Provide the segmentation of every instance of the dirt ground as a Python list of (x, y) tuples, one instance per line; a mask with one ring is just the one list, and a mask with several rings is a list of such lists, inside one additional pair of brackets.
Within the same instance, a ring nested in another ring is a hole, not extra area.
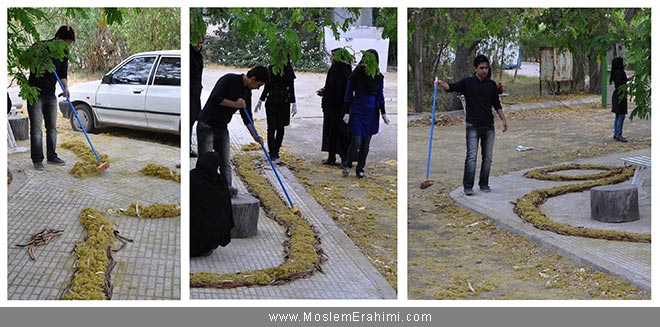
[[(520, 236), (497, 228), (488, 218), (457, 207), (447, 195), (453, 189), (461, 185), (465, 152), (465, 133), (463, 121), (459, 120), (450, 126), (435, 126), (430, 178), (436, 182), (432, 187), (420, 191), (419, 186), (425, 178), (429, 127), (428, 120), (411, 122), (408, 129), (408, 276), (409, 298), (414, 299), (650, 299), (650, 294), (641, 291), (620, 278), (596, 271), (592, 268), (567, 259)], [(502, 134), (500, 121), (496, 118), (496, 137), (491, 177), (524, 169), (643, 148), (651, 147), (650, 121), (636, 119), (624, 121), (624, 134), (631, 142), (621, 143), (612, 141), (613, 114), (594, 105), (507, 113), (510, 130)], [(516, 152), (516, 145), (535, 147), (531, 152)]]

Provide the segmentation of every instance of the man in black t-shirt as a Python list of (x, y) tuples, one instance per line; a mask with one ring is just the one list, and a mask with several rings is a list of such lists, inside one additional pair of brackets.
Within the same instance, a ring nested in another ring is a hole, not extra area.
[[(31, 158), (35, 169), (40, 171), (44, 170), (43, 161), (44, 157), (43, 148), (42, 121), (45, 123), (46, 131), (46, 143), (47, 149), (46, 158), (48, 163), (61, 166), (66, 164), (56, 153), (57, 133), (56, 127), (57, 123), (57, 99), (55, 93), (57, 85), (57, 80), (53, 72), (46, 71), (45, 73), (39, 74), (31, 71), (28, 81), (30, 86), (35, 87), (39, 89), (37, 99), (31, 103), (28, 101), (28, 114), (30, 122), (30, 142)], [(41, 47), (45, 46), (48, 50), (48, 42), (63, 41), (70, 45), (75, 41), (75, 34), (73, 29), (68, 26), (61, 26), (56, 33), (54, 38), (34, 44), (32, 47)], [(66, 51), (63, 60), (53, 59), (55, 70), (60, 78), (64, 87), (64, 95), (69, 96), (67, 80), (68, 64), (68, 51)]]
[(239, 110), (244, 123), (256, 143), (263, 144), (263, 140), (256, 132), (250, 124), (251, 114), (251, 91), (259, 88), (269, 81), (269, 73), (267, 68), (263, 66), (258, 66), (243, 74), (236, 74), (230, 73), (223, 76), (217, 81), (206, 103), (198, 117), (197, 128), (198, 150), (200, 157), (204, 152), (216, 151), (220, 158), (220, 169), (233, 195), (237, 191), (232, 188), (230, 147), (229, 140), (228, 125), (235, 112)]
[(482, 163), (480, 173), (479, 185), (482, 192), (490, 192), (489, 181), (489, 176), (492, 159), (492, 154), (495, 136), (493, 108), (503, 123), (503, 132), (507, 131), (508, 125), (499, 100), (499, 88), (488, 76), (490, 68), (488, 58), (483, 55), (479, 55), (474, 59), (475, 75), (464, 78), (454, 83), (448, 83), (436, 79), (436, 83), (448, 92), (459, 92), (464, 94), (465, 100), (466, 141), (467, 149), (464, 170), (463, 183), (465, 195), (474, 195), (473, 189), (479, 141), (482, 147)]

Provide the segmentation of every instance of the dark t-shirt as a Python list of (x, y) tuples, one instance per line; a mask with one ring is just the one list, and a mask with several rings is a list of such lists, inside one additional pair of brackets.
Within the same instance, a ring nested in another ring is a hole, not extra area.
[(454, 83), (449, 83), (449, 88), (448, 92), (459, 92), (464, 94), (466, 102), (466, 122), (479, 126), (492, 126), (494, 123), (494, 117), (492, 111), (493, 107), (496, 110), (502, 109), (498, 93), (497, 84), (492, 80), (487, 78), (483, 80), (479, 80), (475, 75), (461, 79)]
[[(28, 80), (30, 86), (38, 87), (41, 90), (39, 94), (51, 93), (55, 93), (56, 86), (57, 82), (55, 75), (51, 72), (50, 73), (46, 72), (41, 76), (37, 77), (33, 72), (31, 72)], [(55, 69), (60, 79), (67, 79), (68, 71), (68, 58), (67, 56), (62, 60), (53, 59), (53, 64), (55, 65)], [(33, 46), (43, 45), (48, 46), (44, 42), (51, 42), (54, 40), (45, 40), (38, 44), (34, 44)]]
[[(251, 91), (243, 82), (243, 75), (230, 73), (221, 77), (216, 83), (207, 101), (199, 115), (198, 120), (216, 128), (220, 128), (227, 125), (231, 120), (235, 112), (239, 109), (221, 105), (220, 103), (225, 99), (235, 101), (241, 98), (245, 101), (248, 114), (252, 119), (251, 110)], [(251, 124), (246, 115), (244, 110), (240, 109), (240, 113), (245, 125)]]

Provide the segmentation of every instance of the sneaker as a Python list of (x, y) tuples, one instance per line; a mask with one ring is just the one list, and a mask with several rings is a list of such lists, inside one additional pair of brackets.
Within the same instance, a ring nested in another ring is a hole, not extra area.
[(480, 190), (485, 193), (487, 193), (491, 192), (491, 188), (487, 185), (485, 186), (480, 186)]
[(48, 158), (47, 163), (60, 166), (64, 166), (65, 165), (65, 161), (58, 157), (54, 157), (56, 158), (49, 159)]
[(357, 178), (362, 179), (366, 179), (366, 176), (364, 172), (360, 172), (356, 174), (357, 176)]
[(44, 170), (44, 166), (42, 162), (34, 162), (34, 168), (38, 171), (42, 171)]
[(238, 192), (237, 188), (233, 187), (229, 187), (231, 188), (229, 189), (231, 197), (233, 198), (237, 196)]
[(272, 160), (273, 164), (278, 165), (282, 162), (281, 161), (279, 158), (273, 158)]
[(464, 194), (467, 196), (472, 196), (474, 193), (475, 192), (471, 189), (465, 188), (464, 190)]
[(623, 142), (628, 142), (628, 141), (625, 137), (621, 136), (620, 136), (616, 138), (616, 141)]

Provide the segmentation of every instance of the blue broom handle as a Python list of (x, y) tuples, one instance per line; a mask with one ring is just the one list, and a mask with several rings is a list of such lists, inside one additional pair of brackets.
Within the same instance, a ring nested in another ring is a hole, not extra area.
[(58, 75), (56, 71), (53, 71), (54, 74), (62, 90), (63, 94), (64, 95), (74, 114), (92, 150), (99, 164), (101, 164), (101, 160), (94, 147), (86, 131), (84, 126), (80, 120), (76, 111), (74, 107), (66, 93), (66, 90)]
[[(261, 146), (269, 162), (286, 197), (291, 207), (293, 207), (293, 203), (286, 189), (270, 156), (263, 143), (262, 142)], [(244, 111), (257, 137), (260, 137), (254, 124), (254, 123), (247, 110), (247, 108), (243, 108)]]
[(433, 134), (434, 130), (435, 115), (436, 107), (437, 91), (438, 87), (436, 83), (434, 81), (434, 92), (432, 110), (432, 117), (430, 129), (430, 135), (429, 142), (428, 155), (427, 164), (426, 175), (426, 179), (430, 178), (429, 177), (430, 169), (430, 165), (432, 149)]

